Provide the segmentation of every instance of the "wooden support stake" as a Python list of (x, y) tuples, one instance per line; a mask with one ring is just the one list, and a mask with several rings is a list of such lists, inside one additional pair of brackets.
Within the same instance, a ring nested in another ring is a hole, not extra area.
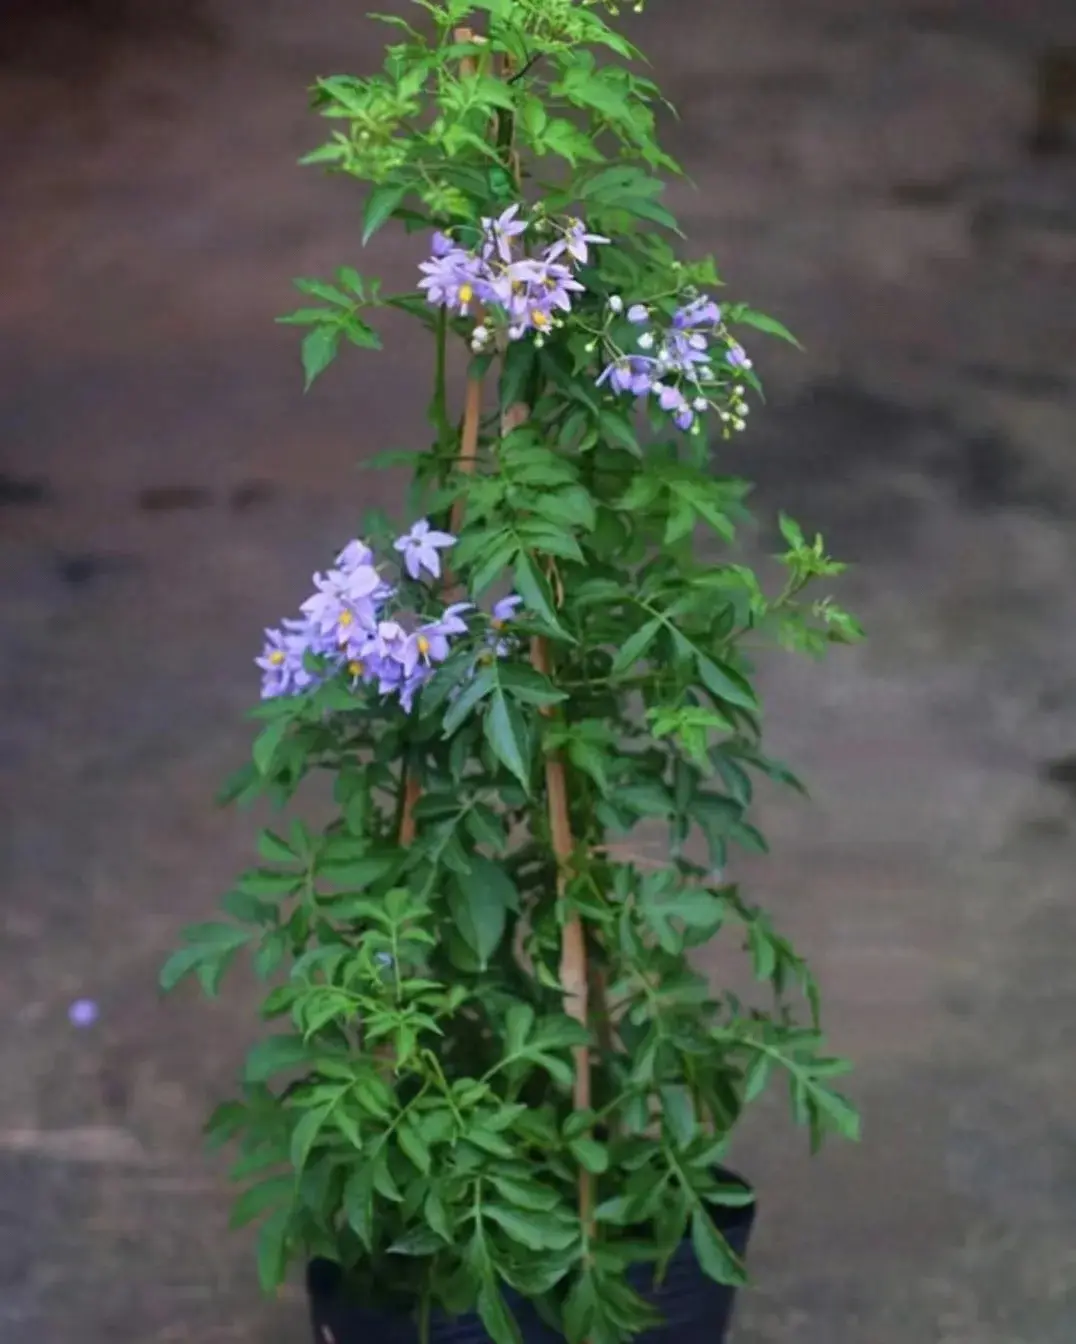
[[(585, 1028), (589, 1029), (589, 1008), (587, 953), (583, 924), (576, 913), (570, 917), (562, 931), (560, 975), (565, 1011)], [(566, 776), (563, 758), (558, 752), (546, 757), (545, 771), (548, 813), (553, 847), (557, 863), (557, 897), (564, 896), (574, 851), (569, 812)], [(574, 1053), (575, 1073), (573, 1091), (573, 1106), (579, 1111), (591, 1109), (591, 1066), (589, 1044), (577, 1046)], [(590, 1226), (593, 1209), (593, 1180), (590, 1173), (580, 1167), (579, 1176), (579, 1200), (580, 1216), (585, 1226)], [(551, 662), (548, 642), (544, 637), (534, 637), (531, 648), (531, 664), (546, 677), (551, 675)]]

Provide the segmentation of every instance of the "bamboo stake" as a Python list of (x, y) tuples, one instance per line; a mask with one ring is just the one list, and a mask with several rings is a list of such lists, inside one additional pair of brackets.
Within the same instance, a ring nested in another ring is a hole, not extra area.
[[(589, 1007), (587, 953), (583, 925), (578, 915), (574, 913), (563, 927), (560, 966), (560, 978), (566, 1012), (587, 1029), (589, 1024)], [(563, 759), (559, 753), (552, 753), (546, 758), (545, 771), (548, 813), (553, 847), (557, 863), (557, 894), (563, 899), (574, 851), (569, 814), (566, 774)], [(577, 1112), (591, 1108), (591, 1065), (589, 1045), (584, 1043), (574, 1050), (575, 1073), (572, 1103)], [(593, 1179), (589, 1171), (579, 1168), (579, 1205), (581, 1219), (589, 1231), (593, 1207)], [(548, 677), (552, 672), (548, 641), (540, 635), (532, 640), (531, 661), (536, 670)]]

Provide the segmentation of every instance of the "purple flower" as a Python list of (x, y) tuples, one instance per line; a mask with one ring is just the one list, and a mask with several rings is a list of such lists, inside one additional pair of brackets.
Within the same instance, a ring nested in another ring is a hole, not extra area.
[(462, 612), (473, 610), (473, 604), (468, 602), (453, 603), (446, 608), (439, 620), (430, 625), (429, 629), (434, 630), (439, 634), (447, 636), (466, 633), (468, 629), (467, 623), (460, 618)]
[(333, 635), (339, 645), (350, 642), (360, 630), (370, 628), (375, 623), (378, 603), (383, 599), (387, 591), (376, 569), (366, 563), (349, 570), (332, 570), (325, 574), (314, 574), (313, 579), (316, 592), (302, 603), (300, 610), (317, 633), (323, 636)]
[(506, 265), (511, 261), (511, 240), (523, 234), (528, 227), (527, 222), (516, 219), (520, 208), (518, 203), (511, 206), (495, 219), (491, 218), (482, 218), (481, 223), (485, 236), (482, 253), (484, 259), (489, 260), (495, 252), (501, 261)]
[(362, 541), (357, 539), (349, 542), (336, 558), (336, 567), (345, 572), (349, 572), (362, 566), (371, 566), (374, 558), (372, 550)]
[(454, 250), (458, 250), (450, 237), (440, 231), (436, 231), (433, 235), (431, 245), (431, 252), (433, 257), (438, 258), (444, 257)]
[(399, 659), (406, 678), (411, 678), (419, 665), (428, 666), (432, 663), (444, 661), (448, 656), (450, 648), (448, 638), (434, 625), (424, 625), (406, 637), (400, 648)]
[(714, 327), (721, 322), (721, 308), (705, 295), (700, 297), (678, 309), (673, 318), (673, 327), (682, 330), (701, 326)]
[(266, 631), (266, 642), (261, 655), (254, 660), (263, 672), (261, 695), (263, 699), (299, 694), (317, 684), (321, 679), (306, 666), (307, 655), (333, 658), (337, 656), (336, 637), (332, 633), (325, 635), (313, 621), (308, 620), (284, 620), (282, 629), (270, 629)]
[(432, 675), (431, 667), (424, 665), (419, 665), (414, 671), (399, 687), (399, 698), (401, 706), (408, 715), (412, 712), (415, 695)]
[(547, 260), (526, 258), (507, 265), (492, 286), (494, 299), (506, 310), (510, 324), (509, 333), (510, 339), (520, 339), (529, 328), (543, 333), (552, 328), (554, 311), (570, 312), (571, 308), (571, 294), (585, 288), (573, 277), (569, 267)]
[(671, 331), (662, 349), (661, 358), (667, 369), (692, 375), (696, 366), (706, 364), (709, 359), (706, 338), (698, 333), (690, 333), (682, 331)]
[(630, 359), (622, 358), (614, 361), (607, 365), (596, 381), (596, 386), (603, 386), (608, 382), (614, 390), (622, 392), (630, 389), (632, 378)]
[(400, 651), (407, 634), (400, 624), (393, 620), (380, 621), (365, 643), (363, 650), (364, 656), (371, 657), (378, 663), (388, 660), (400, 661)]
[(417, 580), (424, 569), (436, 579), (441, 576), (441, 564), (438, 550), (450, 547), (455, 544), (456, 538), (450, 534), (431, 529), (429, 522), (425, 519), (419, 519), (409, 531), (395, 541), (394, 548), (403, 555), (403, 563), (411, 578)]
[(628, 321), (634, 324), (641, 324), (649, 321), (649, 311), (645, 305), (641, 304), (635, 304), (628, 308), (627, 317)]
[(93, 1025), (99, 1017), (99, 1009), (97, 1004), (89, 999), (78, 999), (71, 1004), (68, 1010), (69, 1021), (76, 1027), (83, 1028)]
[(680, 430), (689, 430), (695, 419), (695, 413), (686, 400), (681, 390), (677, 387), (662, 384), (655, 386), (661, 408), (672, 413), (674, 422)]
[(658, 361), (645, 356), (631, 356), (621, 358), (609, 364), (596, 381), (599, 387), (609, 381), (613, 389), (620, 392), (630, 392), (638, 397), (646, 396), (654, 387), (654, 378), (658, 368)]
[(736, 368), (750, 369), (753, 366), (751, 360), (747, 357), (746, 352), (742, 346), (735, 342), (732, 342), (726, 356), (729, 364)]
[(603, 236), (586, 232), (586, 226), (581, 220), (571, 219), (562, 237), (552, 244), (546, 251), (547, 259), (552, 260), (566, 252), (577, 262), (585, 265), (589, 259), (588, 244), (607, 244), (611, 240)]
[(500, 599), (494, 603), (491, 613), (491, 624), (494, 629), (500, 629), (513, 618), (516, 610), (523, 602), (522, 596), (513, 594)]
[(419, 268), (424, 274), (417, 287), (426, 291), (427, 299), (432, 304), (446, 306), (466, 315), (471, 304), (488, 294), (491, 277), (483, 260), (459, 248), (454, 248), (448, 252), (421, 263)]

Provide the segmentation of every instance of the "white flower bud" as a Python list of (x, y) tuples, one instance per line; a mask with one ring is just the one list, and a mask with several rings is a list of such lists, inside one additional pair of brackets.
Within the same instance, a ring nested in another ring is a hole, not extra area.
[(623, 311), (623, 299), (618, 295), (611, 295), (608, 300), (608, 307), (613, 313), (618, 314)]
[(654, 344), (654, 339), (653, 334), (649, 332), (644, 332), (638, 339), (638, 344), (641, 349), (648, 350), (652, 348)]
[(709, 404), (706, 398), (700, 396), (700, 397), (695, 398), (692, 404), (694, 409), (699, 412), (707, 411)]

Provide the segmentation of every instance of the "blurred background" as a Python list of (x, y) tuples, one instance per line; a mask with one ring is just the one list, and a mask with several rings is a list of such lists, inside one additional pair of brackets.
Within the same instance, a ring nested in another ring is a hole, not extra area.
[[(630, 23), (684, 119), (665, 133), (693, 177), (671, 193), (695, 248), (716, 252), (732, 294), (780, 317), (805, 340), (805, 354), (752, 344), (770, 398), (726, 463), (757, 480), (760, 517), (784, 506), (856, 566), (841, 594), (868, 626), (869, 643), (816, 667), (774, 652), (762, 665), (772, 747), (812, 782), (813, 801), (767, 797), (760, 817), (775, 853), (739, 872), (813, 959), (827, 993), (834, 1047), (855, 1056), (865, 1142), (810, 1160), (779, 1096), (764, 1105), (734, 1156), (760, 1188), (763, 1208), (736, 1340), (748, 1344), (1072, 1344), (1076, 1330), (1076, 14), (1071, 0), (658, 0)], [(392, 235), (361, 254), (358, 189), (294, 165), (323, 135), (305, 100), (314, 75), (371, 69), (383, 34), (352, 0), (5, 0), (0, 19), (0, 1333), (3, 1344), (295, 1344), (306, 1339), (298, 1290), (268, 1304), (257, 1295), (248, 1236), (227, 1232), (224, 1169), (203, 1158), (198, 1126), (230, 1082), (253, 1027), (253, 989), (240, 973), (219, 1003), (157, 999), (156, 970), (181, 924), (204, 917), (251, 852), (251, 819), (212, 807), (217, 782), (243, 758), (261, 628), (296, 607), (309, 578), (369, 505), (396, 506), (399, 480), (357, 468), (374, 451), (426, 442), (415, 390), (427, 355), (410, 329), (388, 325), (385, 353), (348, 355), (303, 399), (294, 331), (272, 324), (293, 302), (289, 279), (347, 263), (409, 285), (419, 253)], [(96, 1021), (73, 1025), (68, 1010), (82, 998), (96, 1005)]]

